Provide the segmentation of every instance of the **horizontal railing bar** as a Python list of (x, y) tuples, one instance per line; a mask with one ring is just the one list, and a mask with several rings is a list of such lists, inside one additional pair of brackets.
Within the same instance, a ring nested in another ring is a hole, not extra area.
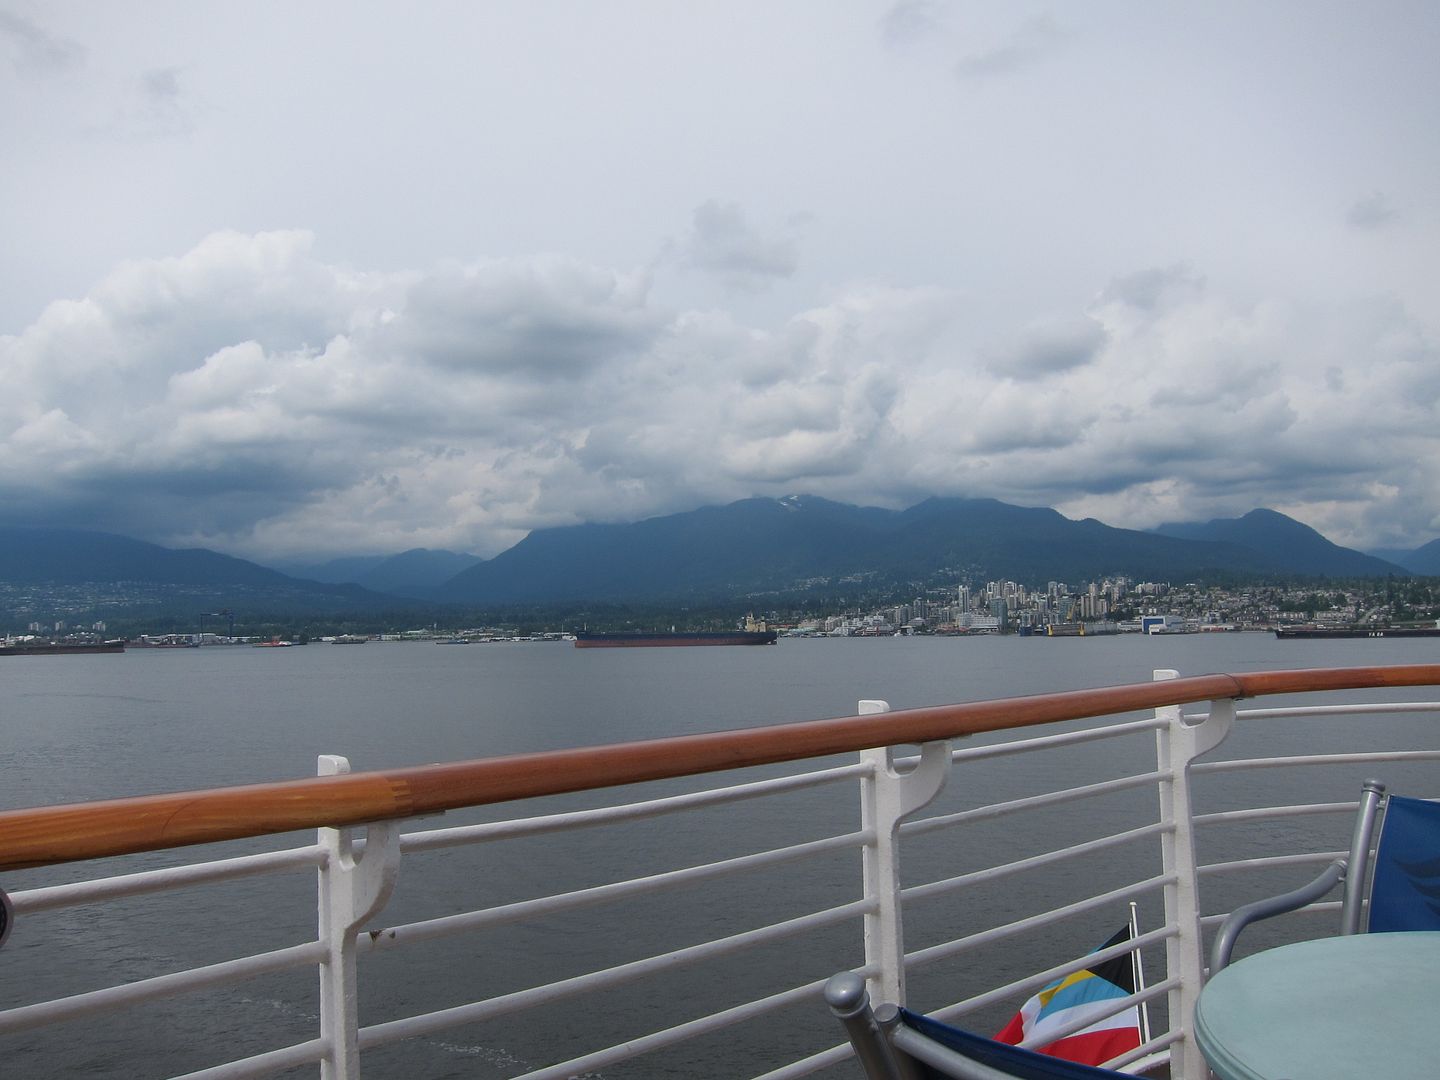
[(322, 942), (309, 942), (304, 944), (61, 998), (13, 1008), (0, 1013), (0, 1032), (14, 1031), (62, 1021), (81, 1015), (119, 1008), (192, 990), (239, 981), (260, 975), (323, 962), (329, 953)]
[(1249, 720), (1344, 715), (1382, 714), (1416, 712), (1440, 712), (1440, 702), (1412, 702), (1404, 703), (1376, 702), (1365, 704), (1318, 705), (1237, 710), (1236, 718)]
[(514, 922), (530, 916), (549, 915), (714, 878), (741, 871), (782, 864), (825, 853), (858, 847), (873, 840), (874, 832), (866, 830), (731, 859), (494, 907), (391, 927), (360, 935), (356, 947), (362, 952), (425, 941), (457, 933)]
[[(1176, 1027), (1107, 1062), (1102, 1063), (1102, 1067), (1118, 1069), (1141, 1062), (1153, 1056), (1156, 1060), (1146, 1067), (1133, 1075), (1143, 1076), (1148, 1074), (1150, 1068), (1169, 1061), (1168, 1055), (1162, 1055), (1160, 1051), (1166, 1051), (1187, 1034), (1181, 1028)], [(1156, 986), (1162, 986), (1168, 991), (1180, 985), (1177, 978)]]
[(751, 1080), (793, 1080), (810, 1075), (820, 1070), (853, 1058), (854, 1054), (851, 1044), (847, 1042), (814, 1054), (753, 1078)]
[(1267, 869), (1318, 864), (1328, 864), (1338, 858), (1348, 857), (1348, 851), (1304, 853), (1239, 860), (1235, 860), (1219, 863), (1197, 865), (1197, 876), (1209, 876), (1255, 869), (1262, 870)]
[(931, 898), (971, 885), (991, 882), (1071, 858), (1091, 854), (1153, 835), (1174, 831), (1174, 825), (1161, 822), (1156, 823), (1008, 863), (986, 868), (950, 878), (902, 889), (901, 897), (906, 902)]
[(178, 1076), (171, 1080), (240, 1080), (271, 1075), (280, 1070), (319, 1062), (324, 1060), (331, 1050), (330, 1041), (325, 1039), (318, 1039)]
[[(849, 1059), (854, 1056), (852, 1048), (848, 1041), (794, 1062), (751, 1079), (754, 1080), (794, 1080), (799, 1077), (810, 1075), (820, 1069)], [(847, 969), (867, 980), (879, 974), (878, 965), (865, 965)], [(823, 996), (824, 980), (816, 984)]]
[(1221, 824), (1257, 820), (1266, 820), (1297, 816), (1321, 815), (1328, 813), (1353, 813), (1358, 809), (1359, 801), (1318, 804), (1302, 804), (1252, 808), (1193, 815), (1192, 822), (1197, 825)]
[[(906, 968), (945, 959), (985, 944), (1003, 940), (1053, 922), (1057, 915), (1068, 917), (1079, 915), (1113, 904), (1130, 901), (1135, 895), (1178, 883), (1178, 876), (1172, 873), (1160, 875), (1121, 887), (1085, 900), (1077, 901), (1061, 909), (1054, 909), (1007, 924), (951, 941), (905, 954)], [(1167, 925), (1162, 932), (1172, 937), (1178, 930)]]
[[(1126, 942), (1073, 959), (973, 997), (926, 1013), (937, 1019), (946, 1020), (969, 1013), (1019, 994), (1028, 994), (1047, 985), (1051, 982), (1115, 957), (1127, 955), (1132, 951), (1161, 943), (1178, 934), (1178, 927), (1169, 925), (1140, 935)], [(1154, 990), (1157, 983), (1146, 989)]]
[(1190, 772), (1194, 775), (1273, 767), (1336, 765), (1410, 761), (1440, 760), (1440, 751), (1383, 751), (1266, 758), (1262, 759), (1241, 759), (1195, 763), (1191, 765)]
[(952, 752), (952, 761), (956, 762), (977, 760), (1034, 751), (1066, 747), (1077, 744), (1121, 737), (1139, 732), (1155, 730), (1167, 726), (1167, 721), (1153, 717), (1145, 719), (1033, 738), (957, 749)]
[(622, 805), (405, 834), (401, 839), (402, 852), (422, 851), (461, 845), (512, 839), (580, 828), (612, 824), (805, 789), (874, 773), (874, 765), (858, 763), (830, 769)]
[(975, 734), (1209, 700), (1352, 689), (1440, 684), (1440, 665), (1405, 665), (1213, 675), (777, 725), (618, 744), (245, 786), (0, 812), (0, 871), (319, 827), (340, 827), (536, 797), (854, 752), (866, 748), (928, 742)]
[(304, 867), (312, 869), (325, 861), (325, 849), (317, 845), (202, 863), (139, 872), (103, 879), (97, 879), (15, 892), (10, 896), (17, 914), (27, 914), (179, 888)]
[(358, 1031), (362, 1050), (407, 1038), (435, 1033), (460, 1024), (482, 1021), (541, 1004), (546, 1004), (579, 994), (620, 985), (659, 971), (667, 971), (789, 937), (814, 929), (842, 923), (875, 910), (876, 901), (862, 900), (767, 926), (601, 970), (477, 1002), (363, 1027)]
[(1124, 790), (1151, 785), (1170, 778), (1169, 772), (1153, 772), (1114, 779), (1083, 786), (971, 809), (946, 815), (939, 815), (901, 824), (901, 833), (906, 836), (925, 833), (946, 827), (988, 819), (1019, 811), (1035, 809)]
[(696, 1037), (719, 1031), (743, 1022), (761, 1017), (778, 1009), (809, 999), (820, 1000), (826, 980), (822, 979), (811, 983), (748, 1002), (666, 1029), (633, 1039), (609, 1048), (517, 1076), (512, 1080), (565, 1080), (572, 1077), (588, 1075), (594, 1071)]

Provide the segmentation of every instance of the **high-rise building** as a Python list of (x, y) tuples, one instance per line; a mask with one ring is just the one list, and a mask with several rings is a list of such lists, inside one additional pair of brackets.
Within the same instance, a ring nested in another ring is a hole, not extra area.
[(1002, 597), (997, 597), (992, 599), (990, 606), (990, 610), (991, 614), (997, 621), (998, 626), (1003, 629), (1006, 626), (1008, 617), (1008, 606), (1006, 600)]

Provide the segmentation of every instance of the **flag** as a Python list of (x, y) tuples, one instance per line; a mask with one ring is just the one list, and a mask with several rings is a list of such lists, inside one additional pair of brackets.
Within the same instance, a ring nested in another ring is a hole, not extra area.
[[(995, 1036), (996, 1040), (1016, 1045), (1037, 1036), (1042, 1039), (1049, 1032), (1104, 1011), (1119, 1000), (1134, 993), (1135, 980), (1131, 954), (1123, 954), (1053, 981), (1024, 1004), (1014, 1018)], [(1141, 1045), (1139, 1007), (1133, 1006), (1102, 1018), (1072, 1034), (1032, 1047), (1038, 1053), (1097, 1066)], [(1099, 948), (1110, 948), (1131, 939), (1131, 929), (1126, 925)]]

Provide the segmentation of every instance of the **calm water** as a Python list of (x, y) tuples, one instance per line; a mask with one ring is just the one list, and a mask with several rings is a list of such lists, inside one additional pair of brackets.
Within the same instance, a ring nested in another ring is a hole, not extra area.
[[(0, 726), (5, 766), (0, 808), (307, 776), (319, 753), (345, 753), (359, 770), (851, 714), (860, 698), (885, 698), (898, 708), (1148, 680), (1157, 666), (1183, 673), (1435, 661), (1436, 641), (1290, 642), (1249, 634), (1040, 640), (1010, 638), (785, 641), (773, 649), (576, 650), (562, 643), (445, 647), (422, 643), (129, 652), (121, 656), (7, 658), (0, 662)], [(755, 883), (729, 882), (584, 914), (363, 961), (362, 1021), (378, 1021), (646, 955), (852, 899), (857, 887), (853, 855), (775, 872), (738, 924), (729, 910)], [(707, 860), (854, 828), (853, 790), (836, 788), (775, 802), (746, 804), (706, 818), (673, 817), (637, 826), (408, 858), (385, 920), (401, 922)], [(0, 954), (0, 1006), (83, 989), (300, 941), (314, 931), (313, 882), (304, 875), (28, 919)], [(826, 974), (858, 959), (853, 927), (806, 942), (801, 952), (770, 948), (695, 976), (654, 980), (641, 991), (379, 1050), (367, 1057), (368, 1076), (502, 1077), (617, 1038)], [(165, 1075), (214, 1063), (217, 1029), (227, 1056), (312, 1037), (314, 977), (259, 979), (240, 990), (0, 1041), (0, 1074), (10, 1077)], [(1153, 794), (1140, 793), (1053, 820), (980, 829), (964, 843), (927, 839), (906, 850), (906, 867), (917, 881), (1153, 816)], [(946, 808), (975, 804), (1066, 778), (1147, 770), (1148, 743), (1126, 749), (1092, 748), (954, 777), (941, 799)], [(1043, 905), (1063, 883), (1048, 882), (917, 913), (907, 930), (912, 948)], [(780, 1062), (732, 1035), (604, 1074), (637, 1077), (742, 1075)], [(1332, 743), (1353, 749), (1353, 724), (1268, 725), (1232, 753), (1306, 752)], [(1213, 798), (1241, 797), (1309, 802), (1312, 784), (1266, 774), (1216, 783)], [(950, 999), (998, 980), (968, 969), (915, 979), (911, 995)], [(1437, 745), (1433, 722), (1411, 717), (1371, 724), (1378, 745)], [(90, 875), (61, 868), (8, 876), (7, 889)], [(1312, 799), (1353, 797), (1356, 772), (1328, 776)], [(1155, 872), (1140, 858), (1093, 869), (1122, 881)], [(435, 826), (510, 815), (499, 808), (445, 816)], [(830, 1044), (815, 1035), (806, 1016), (795, 1039), (796, 1051)], [(183, 857), (161, 853), (127, 865), (169, 865)], [(1078, 930), (1099, 940), (1108, 933), (1102, 919)], [(551, 801), (553, 805), (593, 804), (587, 796)]]

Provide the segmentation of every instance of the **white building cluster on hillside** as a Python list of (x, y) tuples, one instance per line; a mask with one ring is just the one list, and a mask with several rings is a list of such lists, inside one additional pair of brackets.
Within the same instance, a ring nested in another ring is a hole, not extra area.
[(1072, 589), (1064, 582), (1050, 581), (1043, 590), (1009, 581), (991, 581), (982, 588), (965, 585), (932, 591), (927, 598), (867, 613), (805, 619), (789, 633), (877, 636), (914, 633), (936, 634), (1010, 631), (1057, 636), (1123, 632), (1166, 633), (1212, 630), (1270, 629), (1299, 623), (1326, 626), (1380, 626), (1440, 620), (1440, 588), (1423, 581), (1378, 580), (1328, 584), (1323, 579), (1282, 583), (1257, 582), (1230, 586), (1131, 581), (1118, 576)]

